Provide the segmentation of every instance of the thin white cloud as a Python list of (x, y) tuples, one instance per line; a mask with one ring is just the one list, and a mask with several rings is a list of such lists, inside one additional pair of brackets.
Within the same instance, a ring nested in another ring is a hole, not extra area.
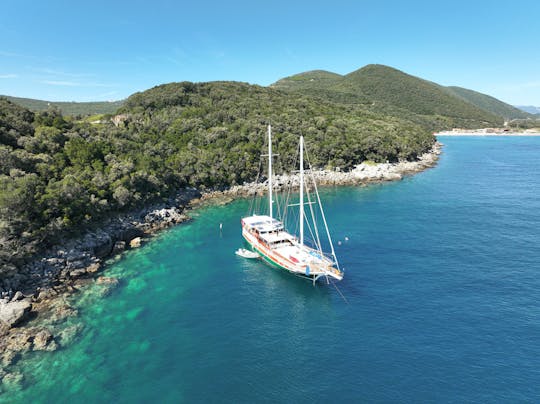
[(0, 79), (8, 79), (17, 78), (20, 77), (16, 74), (0, 74)]
[(42, 73), (50, 76), (54, 76), (56, 78), (76, 78), (95, 77), (95, 74), (81, 73), (72, 73), (54, 69), (44, 68), (38, 68), (30, 67), (29, 69), (35, 72)]
[(63, 86), (76, 87), (81, 86), (81, 83), (69, 81), (46, 80), (42, 80), (41, 83), (50, 85), (59, 86)]
[(95, 87), (104, 88), (110, 88), (117, 87), (117, 85), (100, 83), (90, 82), (71, 81), (65, 80), (40, 80), (39, 82), (43, 84), (51, 85), (56, 86), (76, 87), (80, 87), (97, 88)]

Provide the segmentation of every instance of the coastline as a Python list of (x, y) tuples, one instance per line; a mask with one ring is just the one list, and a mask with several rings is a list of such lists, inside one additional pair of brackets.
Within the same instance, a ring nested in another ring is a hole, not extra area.
[[(365, 162), (358, 165), (352, 170), (347, 172), (323, 170), (311, 170), (314, 176), (318, 186), (343, 186), (364, 185), (401, 180), (404, 176), (416, 174), (436, 165), (443, 146), (443, 144), (437, 141), (434, 145), (431, 150), (421, 156), (414, 162), (405, 161), (396, 163), (382, 163), (370, 164)], [(213, 191), (202, 194), (200, 199), (192, 202), (195, 204), (203, 203), (217, 199), (222, 201), (226, 201), (241, 197), (248, 197), (256, 195), (262, 195), (267, 192), (266, 184), (262, 183), (249, 183), (247, 184), (234, 186), (222, 191)], [(299, 184), (298, 176), (294, 175), (275, 175), (274, 186), (278, 192), (289, 186), (290, 184), (295, 185)]]
[[(30, 351), (53, 351), (70, 343), (81, 330), (81, 326), (71, 321), (78, 316), (77, 309), (69, 303), (69, 298), (89, 285), (100, 284), (101, 295), (106, 296), (119, 284), (119, 280), (100, 274), (107, 266), (107, 261), (117, 258), (126, 250), (137, 248), (161, 230), (189, 220), (189, 211), (205, 204), (225, 204), (236, 198), (262, 194), (267, 190), (264, 184), (247, 183), (221, 191), (200, 192), (192, 188), (185, 189), (165, 203), (155, 205), (109, 220), (98, 230), (88, 232), (82, 236), (50, 249), (20, 268), (12, 267), (13, 278), (2, 280), (2, 296), (0, 300), (0, 378), (6, 386), (21, 384), (24, 376), (12, 367)], [(412, 162), (369, 164), (363, 163), (348, 172), (318, 170), (313, 172), (319, 186), (363, 185), (401, 180), (405, 176), (421, 172), (436, 165), (443, 145), (437, 141), (431, 150)], [(276, 176), (277, 189), (299, 180), (295, 175)]]
[(470, 132), (465, 131), (461, 132), (447, 131), (445, 132), (440, 132), (435, 134), (436, 137), (440, 136), (447, 137), (467, 137), (471, 136), (484, 137), (490, 136), (491, 137), (505, 137), (510, 136), (517, 137), (540, 136), (540, 131), (534, 131), (512, 132), (498, 132), (468, 131)]

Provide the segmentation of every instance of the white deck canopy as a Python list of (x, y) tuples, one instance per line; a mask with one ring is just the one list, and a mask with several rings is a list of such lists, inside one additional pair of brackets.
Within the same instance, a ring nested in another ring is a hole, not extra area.
[(275, 231), (283, 229), (283, 224), (278, 220), (265, 215), (255, 215), (249, 217), (243, 218), (244, 223), (249, 226), (254, 228), (260, 232), (258, 233), (263, 233)]

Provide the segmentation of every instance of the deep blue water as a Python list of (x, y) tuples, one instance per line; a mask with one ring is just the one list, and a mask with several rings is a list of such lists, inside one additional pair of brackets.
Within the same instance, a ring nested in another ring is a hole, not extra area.
[(121, 279), (121, 286), (105, 299), (96, 297), (91, 289), (77, 299), (85, 327), (79, 339), (70, 347), (53, 354), (39, 354), (22, 365), (27, 375), (24, 390), (5, 392), (0, 401), (111, 402), (264, 402), (540, 402), (540, 138), (440, 138), (446, 145), (438, 167), (396, 183), (358, 188), (328, 188), (321, 193), (334, 238), (343, 242), (335, 248), (347, 275), (339, 285), (347, 304), (332, 286), (312, 284), (233, 254), (241, 242), (239, 218), (248, 211), (248, 200), (197, 211), (195, 220), (166, 232), (110, 267), (107, 274)]

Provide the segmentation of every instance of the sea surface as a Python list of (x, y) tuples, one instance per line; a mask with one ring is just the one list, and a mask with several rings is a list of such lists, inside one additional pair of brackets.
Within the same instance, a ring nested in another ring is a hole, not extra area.
[(194, 221), (170, 229), (109, 267), (105, 275), (120, 278), (120, 286), (105, 298), (93, 286), (75, 299), (84, 328), (72, 346), (53, 353), (37, 353), (19, 366), (25, 374), (24, 389), (7, 391), (0, 398), (0, 402), (157, 402), (161, 403), (196, 402), (459, 402), (540, 402), (540, 137), (495, 137), (441, 138), (445, 149), (438, 166), (399, 182), (363, 187), (327, 188), (321, 194), (345, 277), (338, 285), (343, 297), (333, 285), (313, 284), (233, 253), (242, 244), (240, 218), (247, 213), (249, 201), (243, 199), (222, 207), (207, 207), (194, 212)]

